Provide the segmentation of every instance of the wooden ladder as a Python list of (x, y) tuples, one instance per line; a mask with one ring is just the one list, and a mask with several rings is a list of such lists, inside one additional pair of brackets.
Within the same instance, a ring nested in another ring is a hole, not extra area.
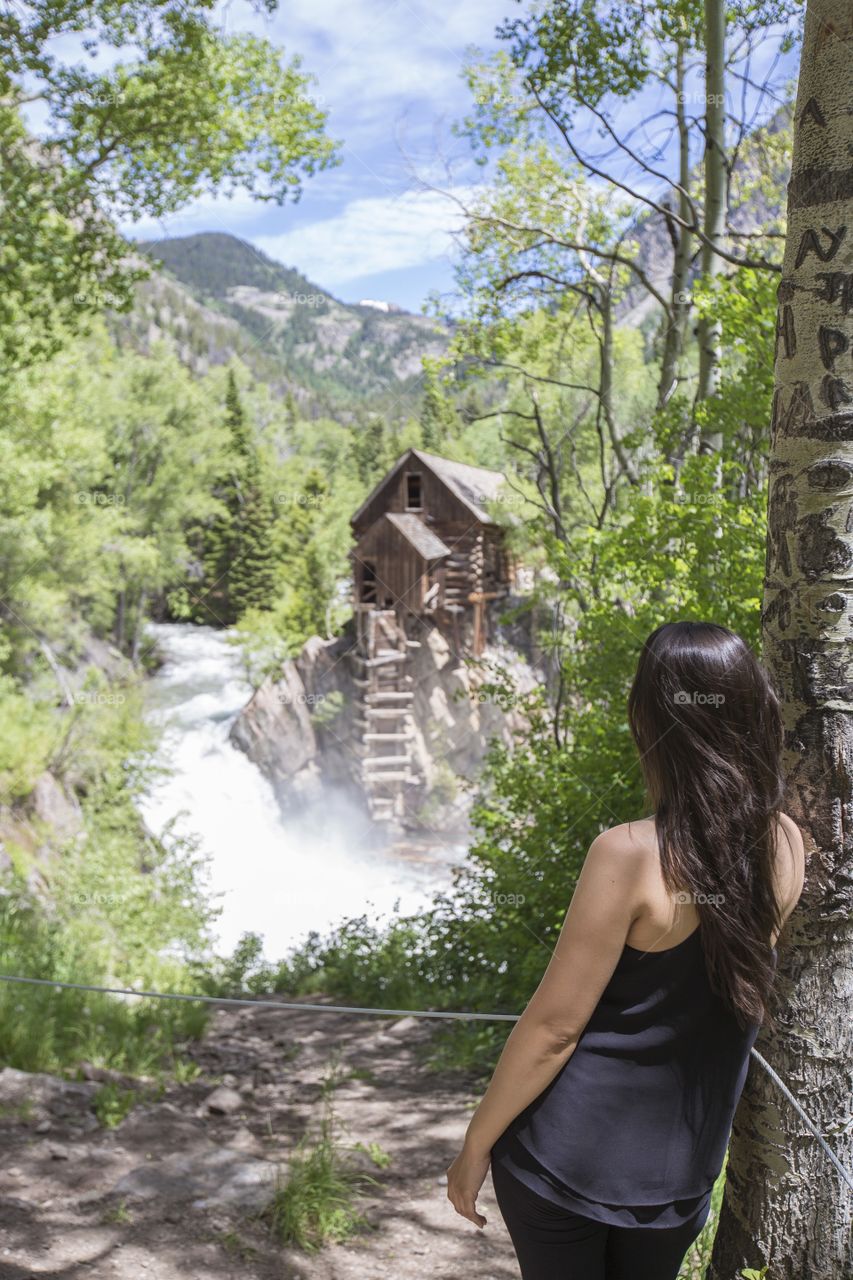
[(359, 639), (354, 655), (359, 670), (355, 682), (360, 690), (361, 768), (363, 785), (370, 815), (375, 821), (394, 822), (404, 817), (407, 789), (421, 780), (414, 766), (413, 747), (413, 678), (408, 669), (410, 648), (419, 647), (419, 642), (408, 640), (393, 610), (372, 609), (362, 614)]

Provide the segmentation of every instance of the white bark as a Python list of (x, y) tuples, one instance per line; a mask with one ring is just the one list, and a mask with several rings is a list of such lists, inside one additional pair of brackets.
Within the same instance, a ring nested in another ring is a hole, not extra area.
[(676, 117), (679, 145), (679, 200), (678, 209), (680, 226), (672, 225), (675, 238), (671, 300), (672, 313), (665, 332), (658, 388), (658, 409), (664, 408), (676, 389), (687, 321), (690, 309), (689, 278), (693, 238), (688, 228), (692, 214), (689, 194), (692, 181), (689, 148), (689, 127), (685, 103), (686, 91), (686, 40), (679, 39), (676, 54), (675, 82), (676, 86)]
[[(809, 0), (795, 120), (793, 171), (788, 193), (788, 229), (779, 303), (770, 471), (769, 531), (763, 617), (765, 658), (781, 689), (786, 736), (787, 808), (803, 830), (810, 853), (805, 892), (780, 952), (781, 1006), (776, 1030), (762, 1033), (759, 1048), (799, 1098), (844, 1163), (853, 1166), (853, 1019), (853, 495), (853, 10), (850, 0)], [(711, 1272), (713, 1280), (736, 1280), (742, 1267), (768, 1265), (771, 1280), (840, 1280), (853, 1274), (853, 1196), (771, 1082), (754, 1066), (736, 1120), (726, 1197)]]
[[(705, 0), (706, 92), (705, 115), (706, 138), (704, 168), (704, 214), (701, 268), (702, 280), (711, 280), (720, 272), (723, 261), (717, 250), (723, 247), (727, 194), (727, 178), (725, 152), (725, 46), (726, 24), (724, 0)], [(699, 321), (699, 375), (697, 391), (697, 402), (707, 399), (717, 393), (720, 378), (721, 326), (714, 316), (706, 316)], [(703, 432), (699, 448), (708, 451), (719, 452), (722, 442), (718, 433)]]

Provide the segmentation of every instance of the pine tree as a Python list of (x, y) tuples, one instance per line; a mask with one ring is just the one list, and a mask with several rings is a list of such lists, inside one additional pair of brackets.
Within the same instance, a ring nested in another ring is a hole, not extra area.
[(283, 615), (283, 627), (296, 650), (309, 635), (326, 633), (326, 608), (331, 589), (325, 557), (318, 545), (316, 536), (322, 522), (322, 511), (329, 494), (328, 485), (318, 469), (311, 469), (305, 478), (298, 503), (292, 506), (290, 516), (282, 536), (282, 575), (286, 589), (287, 605)]
[(440, 450), (444, 443), (458, 435), (460, 424), (458, 415), (452, 403), (444, 391), (436, 368), (425, 360), (424, 387), (420, 420), (422, 441), (425, 449), (431, 451)]
[(195, 614), (197, 620), (219, 625), (231, 625), (250, 606), (266, 609), (272, 607), (276, 586), (276, 509), (268, 488), (261, 456), (248, 423), (233, 370), (229, 370), (225, 397), (225, 421), (229, 434), (225, 470), (214, 491), (224, 510), (203, 529), (201, 555), (203, 574)]
[(366, 420), (360, 419), (355, 430), (352, 446), (352, 453), (359, 479), (366, 486), (377, 480), (386, 466), (388, 451), (384, 424), (381, 417), (373, 416)]

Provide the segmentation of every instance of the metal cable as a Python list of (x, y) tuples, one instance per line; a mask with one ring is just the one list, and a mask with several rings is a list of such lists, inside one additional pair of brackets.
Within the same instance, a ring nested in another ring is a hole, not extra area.
[(804, 1110), (794, 1095), (771, 1065), (763, 1057), (754, 1047), (751, 1053), (794, 1108), (817, 1141), (827, 1157), (850, 1188), (853, 1191), (853, 1173), (844, 1166), (829, 1146), (816, 1126)]
[[(282, 1009), (294, 1011), (326, 1012), (389, 1017), (409, 1017), (469, 1021), (518, 1021), (519, 1015), (500, 1013), (487, 1013), (378, 1008), (261, 1000), (248, 998), (210, 996), (196, 994), (170, 993), (103, 986), (0, 974), (0, 981), (60, 989), (145, 998), (237, 1006), (253, 1006), (269, 1009)], [(751, 1054), (773, 1081), (801, 1118), (847, 1186), (853, 1191), (853, 1174), (838, 1158), (785, 1083), (757, 1050), (753, 1048)]]
[(108, 987), (52, 980), (0, 975), (0, 981), (13, 982), (72, 990), (160, 999), (243, 1006), (257, 1006), (268, 1008), (400, 1017), (405, 1016), (442, 1019), (517, 1021), (518, 1015), (511, 1014), (390, 1009), (303, 1003), (177, 993), (164, 993), (153, 991)]

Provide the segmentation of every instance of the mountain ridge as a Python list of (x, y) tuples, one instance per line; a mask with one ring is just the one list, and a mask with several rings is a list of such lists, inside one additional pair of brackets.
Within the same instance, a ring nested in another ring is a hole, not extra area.
[(213, 231), (137, 243), (135, 247), (152, 265), (151, 276), (139, 286), (137, 306), (130, 316), (118, 318), (118, 330), (130, 342), (146, 351), (160, 338), (172, 338), (181, 359), (198, 374), (238, 356), (279, 394), (291, 394), (309, 416), (344, 412), (365, 405), (399, 415), (415, 411), (419, 403), (423, 356), (436, 357), (445, 352), (450, 335), (434, 320), (391, 307), (386, 310), (364, 303), (346, 304), (295, 269), (276, 262), (260, 250), (230, 233)]

